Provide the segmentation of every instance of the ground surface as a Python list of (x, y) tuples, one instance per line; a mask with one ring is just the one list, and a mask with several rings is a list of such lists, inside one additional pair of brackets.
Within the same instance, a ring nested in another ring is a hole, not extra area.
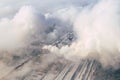
[[(74, 61), (70, 61), (65, 59), (61, 57), (54, 56), (52, 53), (51, 57), (49, 54), (44, 54), (36, 56), (27, 58), (15, 65), (9, 68), (10, 67), (3, 67), (3, 69), (8, 69), (1, 78), (0, 80), (120, 80), (120, 70), (114, 71), (110, 70), (106, 70), (102, 69), (100, 65), (97, 61), (90, 59), (86, 60)], [(46, 58), (48, 56), (50, 57), (54, 60), (51, 60), (51, 59), (47, 61)]]

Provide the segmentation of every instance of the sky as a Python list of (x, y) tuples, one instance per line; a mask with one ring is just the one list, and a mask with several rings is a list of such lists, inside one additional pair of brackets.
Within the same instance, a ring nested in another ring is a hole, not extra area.
[(96, 0), (0, 0), (0, 17), (9, 17), (17, 12), (22, 6), (29, 5), (34, 7), (38, 9), (39, 11), (40, 9), (41, 14), (43, 12), (47, 12), (58, 9), (59, 8), (61, 8), (71, 6), (83, 6), (84, 4), (84, 6), (89, 4), (98, 1)]

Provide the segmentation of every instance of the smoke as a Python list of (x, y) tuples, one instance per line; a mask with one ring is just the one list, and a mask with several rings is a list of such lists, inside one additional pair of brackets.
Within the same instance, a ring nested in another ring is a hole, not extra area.
[[(21, 62), (25, 60), (31, 56), (31, 53), (36, 55), (37, 54), (30, 51), (34, 50), (33, 44), (34, 43), (43, 43), (43, 45), (50, 44), (51, 44), (66, 33), (72, 31), (72, 28), (69, 27), (72, 27), (71, 23), (72, 18), (66, 17), (67, 18), (62, 17), (62, 18), (58, 16), (62, 16), (67, 14), (69, 13), (64, 14), (60, 14), (59, 11), (57, 11), (53, 13), (49, 13), (43, 14), (38, 11), (32, 6), (27, 5), (29, 6), (24, 6), (19, 9), (15, 15), (11, 18), (0, 18), (0, 38), (0, 61), (2, 64), (1, 63), (0, 68), (2, 70), (0, 73), (1, 74), (0, 76), (1, 78), (7, 75), (12, 70), (13, 70), (17, 63), (18, 66), (20, 61)], [(25, 74), (32, 69), (31, 66), (33, 64), (31, 64), (27, 66), (28, 70), (27, 68), (28, 71), (24, 70), (20, 72), (20, 74), (25, 71)], [(51, 56), (48, 60), (44, 61), (43, 66), (46, 65), (50, 65), (46, 63), (50, 63), (54, 60), (51, 60)], [(76, 13), (76, 9), (72, 8), (69, 8), (75, 11), (72, 13), (70, 13), (70, 15), (74, 15)], [(36, 47), (37, 47), (38, 51), (40, 50), (39, 48), (43, 46), (38, 46), (34, 45)], [(18, 76), (17, 74), (15, 75), (13, 73), (13, 77), (16, 76)], [(14, 57), (17, 57), (17, 59), (14, 59)], [(5, 68), (3, 71), (2, 68), (5, 67)], [(32, 48), (28, 49), (29, 47), (33, 47)], [(71, 19), (70, 21), (67, 20)], [(53, 55), (52, 59), (54, 57)], [(66, 8), (65, 10), (67, 10)], [(42, 53), (41, 51), (40, 53)], [(69, 12), (69, 9), (68, 10)], [(70, 19), (67, 19), (68, 18)], [(11, 65), (12, 64), (14, 65)], [(26, 70), (26, 67), (25, 68)]]
[[(40, 23), (40, 22), (44, 21), (43, 20), (42, 16), (35, 16), (37, 15), (33, 12), (35, 11), (31, 8), (33, 7), (26, 6), (24, 7), (22, 7), (18, 12), (13, 18), (14, 19), (2, 18), (0, 21), (0, 34), (1, 32), (0, 36), (1, 40), (0, 38), (0, 48), (1, 50), (5, 49), (5, 50), (17, 48), (23, 46), (25, 44), (25, 40), (27, 39), (29, 35), (35, 33), (30, 30), (36, 31), (34, 30), (35, 28), (33, 27), (40, 25), (38, 26), (42, 26), (44, 25)], [(38, 20), (38, 18), (36, 17), (40, 17), (40, 19)], [(38, 22), (37, 21), (39, 21), (39, 23), (38, 25)], [(45, 28), (40, 28), (43, 29)]]
[[(57, 1), (57, 2), (53, 0), (45, 1), (44, 1), (39, 4), (38, 5), (38, 0), (34, 1), (36, 2), (26, 0), (26, 1), (24, 0), (20, 2), (17, 2), (17, 0), (10, 0), (12, 1), (5, 0), (1, 0), (1, 1), (0, 5), (2, 9), (0, 11), (0, 39), (0, 49), (1, 51), (8, 50), (12, 50), (20, 48), (30, 44), (30, 43), (34, 43), (32, 42), (37, 41), (47, 43), (51, 43), (53, 42), (60, 37), (63, 36), (66, 32), (71, 31), (72, 31), (72, 26), (74, 19), (75, 14), (76, 16), (77, 11), (76, 7), (72, 7), (70, 9), (68, 8), (61, 10), (53, 11), (57, 9), (58, 9), (58, 7), (54, 9), (50, 7), (49, 9), (51, 13), (52, 10), (53, 12), (49, 15), (49, 11), (48, 13), (44, 13), (48, 11), (49, 10), (46, 10), (44, 6), (45, 5), (48, 7), (56, 3), (55, 7), (58, 3), (58, 2), (63, 3), (65, 3), (69, 2), (68, 4), (71, 6), (73, 1), (75, 4), (72, 6), (76, 5), (77, 2), (79, 2), (79, 1), (75, 1), (71, 0), (71, 2), (67, 1)], [(38, 7), (37, 9), (41, 10), (41, 8), (45, 9), (44, 12), (42, 9), (41, 13), (34, 8), (32, 6), (34, 6)], [(80, 1), (80, 5), (81, 4), (87, 4), (91, 2), (84, 1)], [(29, 6), (22, 6), (26, 4), (31, 6)], [(13, 6), (13, 4), (16, 4), (16, 3), (18, 4)], [(60, 5), (63, 6), (62, 4)], [(92, 0), (91, 1), (92, 3)], [(67, 17), (64, 17), (65, 16)], [(69, 17), (70, 16), (72, 17)]]
[(72, 59), (70, 58), (74, 56), (78, 56), (81, 58), (91, 58), (89, 57), (99, 60), (103, 65), (103, 67), (107, 67), (112, 66), (115, 68), (119, 68), (120, 54), (119, 49), (120, 51), (120, 43), (119, 45), (120, 37), (120, 24), (119, 22), (120, 18), (119, 7), (120, 1), (118, 0), (100, 0), (99, 2), (94, 5), (83, 8), (81, 12), (79, 12), (79, 16), (75, 17), (77, 19), (73, 20), (73, 29), (78, 39), (69, 46), (64, 46), (60, 48), (60, 49), (55, 46), (47, 46), (43, 47), (49, 49), (52, 53), (56, 53), (64, 55), (67, 58)]
[[(18, 6), (14, 6), (14, 10), (11, 5), (7, 6), (0, 10), (0, 64), (1, 62), (0, 67), (1, 72), (0, 73), (0, 77), (3, 77), (11, 71), (16, 65), (10, 66), (6, 63), (14, 63), (13, 56), (21, 57), (26, 60), (25, 58), (29, 58), (27, 57), (32, 55), (30, 54), (34, 45), (38, 50), (39, 51), (41, 47), (44, 51), (40, 53), (48, 53), (39, 58), (42, 60), (42, 68), (45, 68), (56, 59), (59, 55), (66, 58), (66, 59), (75, 60), (81, 59), (92, 58), (97, 60), (106, 68), (112, 67), (116, 69), (120, 68), (120, 42), (119, 44), (120, 38), (120, 12), (119, 8), (120, 2), (119, 0), (89, 0), (91, 1), (84, 0), (80, 0), (81, 4), (77, 4), (79, 1), (75, 1), (71, 0), (71, 4), (69, 2), (65, 8), (65, 4), (61, 4), (62, 8), (58, 7), (52, 8), (58, 4), (59, 3), (55, 2), (55, 5), (49, 8), (48, 7), (53, 4), (52, 1), (50, 5), (48, 1), (43, 1), (43, 2), (46, 6), (44, 6), (44, 7), (37, 3), (39, 1), (36, 1), (33, 3), (26, 0), (25, 3), (20, 3), (19, 8)], [(54, 46), (55, 42), (58, 41), (62, 40), (61, 37), (65, 37), (63, 36), (69, 33), (73, 33), (76, 39), (67, 44), (70, 44), (68, 45)], [(10, 75), (11, 79), (15, 76), (19, 76), (19, 74), (22, 76), (30, 71), (35, 67), (30, 67), (34, 64), (30, 62), (25, 65), (25, 67), (21, 71), (15, 72), (11, 76)], [(72, 1), (76, 3), (72, 6)], [(66, 1), (61, 1), (58, 2), (64, 3)], [(16, 1), (17, 0), (14, 0), (12, 4)], [(29, 4), (27, 6), (23, 4)], [(46, 52), (46, 49), (50, 51)], [(35, 55), (37, 54), (35, 53), (31, 53)], [(48, 9), (44, 8), (47, 6)], [(46, 11), (41, 10), (42, 8)], [(50, 54), (50, 53), (54, 53), (55, 54)], [(3, 70), (1, 69), (6, 68)], [(41, 44), (43, 45), (38, 45)], [(45, 61), (43, 60), (46, 59)]]
[[(91, 0), (87, 2), (87, 0), (84, 1), (82, 0), (79, 6), (75, 4), (75, 6), (70, 3), (69, 7), (63, 8), (62, 9), (58, 7), (54, 9), (50, 8), (45, 11), (38, 11), (42, 9), (36, 8), (38, 9), (34, 8), (34, 7), (37, 2), (33, 5), (31, 1), (28, 6), (22, 6), (21, 4), (22, 7), (18, 9), (18, 5), (16, 9), (12, 10), (12, 7), (7, 7), (1, 11), (0, 12), (0, 54), (2, 58), (2, 55), (6, 56), (4, 60), (7, 58), (12, 56), (9, 51), (13, 50), (14, 54), (18, 54), (18, 52), (14, 51), (14, 50), (18, 49), (19, 50), (23, 50), (22, 48), (33, 46), (33, 43), (40, 43), (43, 50), (46, 49), (50, 51), (51, 53), (55, 53), (55, 55), (61, 55), (68, 59), (76, 60), (81, 59), (91, 58), (95, 59), (99, 61), (103, 64), (103, 67), (114, 67), (115, 69), (120, 67), (119, 65), (120, 61), (120, 42), (119, 44), (120, 38), (120, 22), (119, 24), (120, 18), (120, 13), (119, 9), (120, 1), (118, 0)], [(70, 45), (63, 45), (60, 47), (53, 46), (54, 42), (55, 42), (69, 32), (73, 33), (76, 38)], [(6, 69), (11, 70), (5, 62), (0, 59), (1, 63), (0, 68), (1, 70), (5, 65)], [(50, 63), (54, 60), (48, 61), (50, 60), (49, 56), (47, 56), (48, 60), (42, 62), (46, 63), (44, 64)], [(1, 51), (7, 51), (9, 52), (5, 54)], [(31, 64), (26, 67), (30, 69)], [(15, 16), (8, 17), (12, 14)], [(4, 73), (6, 70), (1, 72), (5, 74), (7, 73)], [(21, 54), (25, 54), (21, 51), (20, 53)], [(57, 3), (57, 1), (55, 5), (56, 7)], [(45, 5), (49, 7), (50, 3), (49, 5)], [(40, 5), (36, 5), (36, 7), (39, 6)], [(26, 51), (26, 53), (31, 51)]]

